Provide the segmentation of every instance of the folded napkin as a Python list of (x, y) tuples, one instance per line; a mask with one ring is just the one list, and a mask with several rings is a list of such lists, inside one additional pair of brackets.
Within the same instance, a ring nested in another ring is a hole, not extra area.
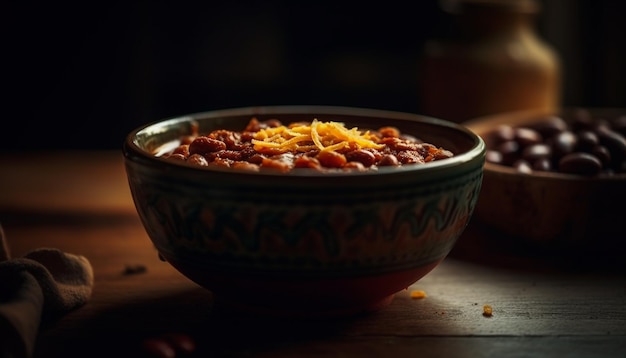
[(0, 357), (6, 358), (32, 357), (40, 323), (44, 320), (56, 318), (86, 303), (91, 296), (94, 281), (93, 272), (90, 262), (83, 256), (66, 253), (54, 248), (38, 248), (19, 258), (10, 258), (8, 245), (1, 226), (0, 227)]

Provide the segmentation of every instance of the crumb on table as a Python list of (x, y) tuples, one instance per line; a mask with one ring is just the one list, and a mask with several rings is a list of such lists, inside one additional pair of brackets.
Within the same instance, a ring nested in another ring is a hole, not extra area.
[(127, 264), (123, 272), (124, 275), (131, 275), (143, 273), (147, 271), (147, 269), (145, 265), (139, 264)]
[(487, 317), (491, 317), (493, 313), (493, 310), (491, 305), (486, 304), (484, 305), (483, 306), (483, 316)]

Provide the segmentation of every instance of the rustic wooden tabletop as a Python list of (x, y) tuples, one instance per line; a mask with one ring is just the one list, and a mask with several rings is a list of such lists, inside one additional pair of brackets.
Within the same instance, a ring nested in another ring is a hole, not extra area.
[[(126, 180), (121, 152), (61, 152), (0, 155), (0, 220), (13, 257), (18, 257), (35, 248), (51, 247), (87, 257), (94, 268), (95, 282), (92, 295), (86, 304), (55, 320), (41, 322), (35, 349), (35, 357), (135, 356), (145, 339), (168, 333), (182, 333), (197, 343), (193, 356), (204, 357), (542, 357), (626, 357), (626, 278), (622, 255), (587, 264), (581, 257), (569, 260), (551, 256), (521, 255), (496, 238), (486, 229), (472, 222), (453, 251), (440, 266), (405, 291), (398, 292), (390, 305), (376, 312), (344, 318), (295, 320), (252, 316), (231, 311), (213, 303), (211, 293), (191, 282), (158, 258), (134, 210)], [(411, 291), (424, 290), (425, 298), (411, 298)], [(492, 316), (483, 315), (485, 304), (492, 308)], [(601, 261), (614, 263), (601, 267)]]

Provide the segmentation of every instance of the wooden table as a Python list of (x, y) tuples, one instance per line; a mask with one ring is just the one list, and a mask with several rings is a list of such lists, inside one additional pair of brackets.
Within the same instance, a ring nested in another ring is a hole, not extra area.
[[(196, 340), (198, 357), (592, 357), (626, 357), (626, 276), (621, 263), (607, 269), (580, 265), (574, 266), (526, 255), (517, 256), (499, 245), (484, 228), (472, 222), (453, 251), (439, 267), (405, 291), (399, 292), (389, 306), (371, 314), (328, 320), (282, 320), (247, 316), (213, 307), (211, 293), (194, 284), (158, 258), (135, 212), (127, 185), (121, 151), (0, 154), (0, 218), (14, 258), (38, 247), (54, 247), (67, 252), (87, 256), (95, 272), (94, 292), (88, 303), (53, 322), (41, 324), (35, 357), (129, 356), (143, 339), (167, 332), (185, 333)], [(424, 290), (428, 296), (418, 300), (410, 297), (411, 290)], [(482, 316), (486, 303), (494, 308), (492, 317)], [(146, 267), (144, 272), (129, 275), (127, 268)]]

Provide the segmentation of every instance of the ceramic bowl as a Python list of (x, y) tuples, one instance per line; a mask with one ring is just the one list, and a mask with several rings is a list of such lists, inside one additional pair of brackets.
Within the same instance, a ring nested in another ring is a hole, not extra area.
[[(481, 187), (485, 148), (481, 138), (461, 125), (419, 115), (370, 109), (320, 106), (275, 106), (228, 109), (186, 115), (145, 125), (130, 132), (123, 146), (128, 180), (136, 208), (149, 237), (162, 258), (190, 279), (212, 292), (217, 302), (256, 313), (315, 316), (343, 315), (382, 308), (391, 301), (395, 293), (408, 287), (435, 268), (448, 254), (470, 220)], [(454, 157), (423, 164), (381, 168), (377, 171), (322, 173), (307, 169), (288, 173), (239, 171), (215, 167), (194, 167), (182, 162), (174, 162), (153, 155), (156, 149), (191, 132), (195, 122), (201, 134), (216, 129), (242, 130), (252, 117), (262, 120), (274, 118), (286, 123), (316, 119), (343, 122), (347, 127), (372, 128), (391, 126), (454, 152)]]
[[(483, 185), (475, 213), (476, 221), (485, 224), (499, 235), (496, 245), (514, 241), (529, 252), (562, 255), (573, 255), (582, 263), (588, 260), (599, 262), (616, 253), (626, 235), (625, 212), (623, 207), (626, 202), (626, 172), (602, 172), (592, 175), (560, 172), (554, 164), (554, 171), (533, 170), (527, 174), (509, 165), (495, 164), (488, 159), (485, 164)], [(563, 108), (553, 110), (509, 112), (475, 119), (463, 124), (485, 139), (488, 152), (496, 146), (493, 136), (494, 131), (502, 125), (517, 127), (534, 128), (545, 120), (559, 118), (564, 120), (570, 130), (577, 132), (580, 125), (579, 121), (599, 124), (601, 120), (614, 119), (626, 114), (626, 109), (612, 108)], [(612, 154), (614, 159), (619, 157), (623, 166), (626, 153), (622, 147)]]

